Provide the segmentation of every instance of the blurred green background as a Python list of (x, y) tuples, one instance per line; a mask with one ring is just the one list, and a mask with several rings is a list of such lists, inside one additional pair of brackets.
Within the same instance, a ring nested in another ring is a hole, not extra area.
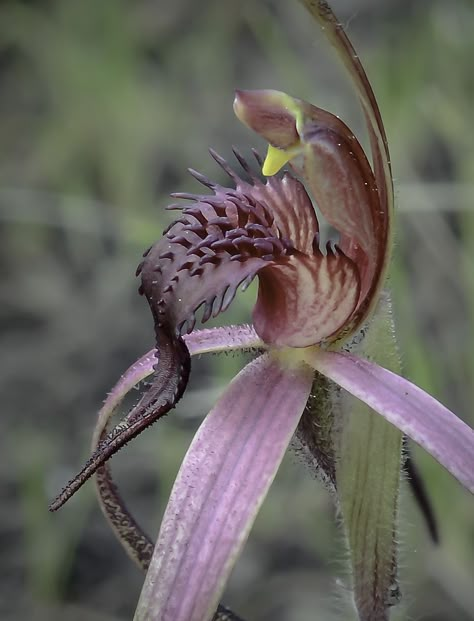
[[(206, 150), (210, 145), (230, 159), (232, 143), (247, 153), (256, 140), (232, 115), (233, 88), (278, 88), (339, 114), (365, 138), (357, 102), (322, 36), (295, 0), (173, 0), (39, 0), (0, 3), (0, 228), (2, 392), (0, 494), (0, 617), (6, 620), (131, 620), (143, 578), (119, 548), (98, 510), (90, 483), (57, 515), (47, 513), (48, 501), (77, 470), (87, 455), (95, 414), (106, 393), (123, 370), (153, 343), (152, 321), (133, 275), (142, 251), (159, 236), (170, 216), (163, 211), (169, 191), (195, 191), (198, 185), (185, 173), (188, 165), (222, 180)], [(398, 204), (397, 243), (392, 282), (404, 372), (473, 425), (474, 378), (474, 147), (472, 121), (474, 106), (474, 3), (460, 0), (342, 0), (332, 3), (364, 63), (378, 97), (390, 141)], [(348, 620), (345, 551), (333, 506), (324, 488), (305, 471), (295, 455), (289, 452), (230, 582), (226, 602), (251, 621)], [(438, 515), (443, 543), (436, 550), (429, 541), (406, 484), (402, 493), (400, 543), (403, 604), (394, 618), (433, 621), (474, 620), (474, 504), (468, 494), (423, 451), (414, 451)], [(189, 393), (175, 413), (146, 432), (113, 460), (115, 474), (129, 503), (151, 534), (156, 532), (173, 480), (196, 426), (230, 378), (243, 364), (242, 357), (224, 356), (196, 360)], [(237, 299), (225, 320), (235, 322), (249, 319), (253, 291)]]

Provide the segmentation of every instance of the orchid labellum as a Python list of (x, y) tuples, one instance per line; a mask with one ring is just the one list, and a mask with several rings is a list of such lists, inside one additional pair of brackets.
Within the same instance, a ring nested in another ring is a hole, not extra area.
[[(128, 552), (148, 573), (135, 618), (139, 620), (200, 621), (237, 618), (218, 603), (234, 563), (292, 438), (298, 443), (336, 497), (343, 518), (352, 568), (354, 606), (361, 621), (385, 621), (399, 597), (395, 538), (403, 433), (425, 448), (469, 490), (474, 491), (474, 433), (450, 411), (414, 385), (400, 377), (388, 297), (383, 289), (391, 250), (393, 195), (387, 144), (377, 104), (361, 64), (327, 4), (308, 1), (308, 8), (321, 24), (349, 71), (365, 115), (372, 153), (372, 166), (354, 134), (339, 118), (308, 103), (276, 91), (237, 91), (234, 107), (237, 117), (269, 143), (267, 157), (252, 164), (235, 151), (239, 171), (214, 152), (210, 153), (229, 178), (229, 188), (190, 171), (206, 188), (203, 193), (173, 195), (190, 202), (169, 208), (182, 210), (178, 218), (144, 256), (137, 273), (154, 319), (157, 347), (134, 364), (111, 392), (100, 412), (91, 460), (50, 507), (56, 510), (95, 472), (103, 511)], [(186, 389), (193, 354), (238, 349), (253, 349), (256, 357), (239, 373), (202, 424), (182, 462), (154, 548), (126, 508), (112, 480), (106, 460), (123, 445), (174, 407)], [(258, 295), (253, 314), (253, 325), (194, 331), (197, 310), (203, 308), (201, 322), (228, 309), (239, 287), (245, 288), (258, 277)], [(109, 420), (129, 390), (150, 374), (153, 381), (139, 402), (110, 433), (105, 430)], [(314, 204), (340, 237), (323, 243)]]

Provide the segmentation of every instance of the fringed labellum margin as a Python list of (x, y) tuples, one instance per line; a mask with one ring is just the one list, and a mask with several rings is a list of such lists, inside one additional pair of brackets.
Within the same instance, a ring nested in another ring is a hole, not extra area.
[(214, 157), (232, 179), (236, 189), (225, 188), (194, 172), (195, 177), (214, 192), (212, 196), (184, 194), (174, 195), (192, 201), (191, 205), (182, 210), (183, 216), (172, 225), (164, 238), (151, 249), (141, 267), (142, 291), (147, 297), (154, 316), (158, 343), (162, 329), (175, 329), (180, 334), (191, 331), (195, 324), (197, 307), (204, 305), (203, 322), (227, 308), (234, 297), (238, 286), (246, 286), (258, 273), (259, 293), (253, 315), (255, 330), (267, 345), (304, 347), (335, 338), (355, 310), (360, 294), (359, 276), (353, 261), (337, 248), (329, 245), (323, 253), (319, 247), (319, 230), (313, 206), (302, 184), (288, 173), (262, 182), (238, 153), (237, 157), (250, 180), (245, 182), (213, 151)]

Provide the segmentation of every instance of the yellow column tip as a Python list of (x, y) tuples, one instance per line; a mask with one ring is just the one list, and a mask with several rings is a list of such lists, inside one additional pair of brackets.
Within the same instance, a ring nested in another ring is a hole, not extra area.
[(286, 151), (275, 147), (269, 144), (266, 157), (264, 163), (262, 167), (262, 174), (265, 176), (271, 176), (275, 174), (291, 159), (292, 155)]

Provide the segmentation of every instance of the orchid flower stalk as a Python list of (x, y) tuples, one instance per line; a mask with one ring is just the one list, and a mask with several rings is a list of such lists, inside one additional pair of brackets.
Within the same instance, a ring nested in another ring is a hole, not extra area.
[[(50, 506), (55, 511), (95, 472), (102, 510), (128, 553), (147, 574), (135, 617), (137, 621), (201, 621), (238, 618), (218, 604), (228, 578), (291, 440), (296, 441), (332, 492), (341, 513), (351, 563), (353, 602), (360, 621), (386, 621), (400, 596), (397, 578), (397, 512), (404, 434), (428, 451), (468, 489), (474, 493), (474, 432), (440, 403), (401, 376), (386, 280), (393, 238), (393, 191), (387, 142), (378, 106), (361, 63), (327, 3), (305, 0), (306, 6), (321, 25), (347, 69), (364, 112), (370, 143), (372, 165), (352, 131), (338, 117), (309, 103), (277, 91), (237, 91), (233, 110), (242, 122), (269, 143), (264, 162), (255, 152), (256, 166), (234, 151), (242, 172), (238, 172), (214, 151), (211, 155), (230, 178), (229, 188), (192, 171), (195, 178), (206, 187), (205, 193), (173, 195), (190, 203), (169, 206), (181, 214), (146, 253), (137, 271), (154, 320), (156, 346), (125, 373), (109, 395), (99, 415), (90, 461)], [(237, 375), (201, 425), (181, 466), (154, 546), (127, 509), (113, 481), (107, 460), (123, 445), (174, 407), (186, 389), (193, 354), (242, 349), (254, 351), (254, 359)], [(239, 287), (244, 289), (258, 277), (258, 293), (251, 325), (195, 330), (196, 312), (202, 306), (202, 323), (228, 309)], [(127, 393), (148, 375), (153, 381), (136, 406), (109, 433), (106, 427)], [(339, 234), (338, 241), (322, 239), (314, 204)]]

